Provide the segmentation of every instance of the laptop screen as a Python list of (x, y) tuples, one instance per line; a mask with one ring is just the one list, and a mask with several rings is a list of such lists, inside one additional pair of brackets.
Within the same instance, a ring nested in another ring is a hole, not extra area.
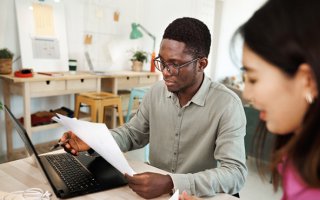
[(28, 153), (30, 156), (34, 155), (38, 155), (37, 154), (36, 150), (32, 144), (30, 139), (26, 131), (21, 124), (14, 116), (11, 111), (10, 111), (6, 105), (4, 105), (4, 107), (6, 111), (10, 117), (12, 121), (14, 126), (24, 143)]
[(90, 71), (94, 72), (94, 70), (93, 65), (89, 54), (86, 50), (85, 55)]
[(53, 188), (53, 184), (52, 182), (48, 177), (48, 175), (40, 158), (27, 133), (25, 129), (22, 125), (14, 116), (10, 110), (5, 104), (4, 106), (5, 110), (8, 114), (9, 115), (14, 126), (16, 130), (20, 136), (24, 143), (28, 153), (33, 159), (40, 170), (42, 175), (47, 179), (49, 183)]

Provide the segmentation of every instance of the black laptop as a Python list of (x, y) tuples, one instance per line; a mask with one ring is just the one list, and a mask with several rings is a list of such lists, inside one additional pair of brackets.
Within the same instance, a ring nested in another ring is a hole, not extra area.
[(11, 119), (13, 124), (23, 141), (30, 156), (34, 156), (40, 167), (47, 179), (57, 197), (62, 198), (68, 198), (105, 190), (122, 186), (127, 184), (127, 183), (122, 173), (120, 172), (101, 157), (92, 157), (82, 153), (78, 156), (73, 156), (69, 153), (65, 153), (41, 155), (38, 154), (25, 129), (14, 116), (7, 106), (4, 107)]

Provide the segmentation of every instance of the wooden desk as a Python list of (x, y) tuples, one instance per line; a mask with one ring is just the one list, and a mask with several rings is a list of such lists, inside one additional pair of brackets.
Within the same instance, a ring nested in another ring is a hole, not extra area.
[[(0, 191), (11, 192), (21, 190), (25, 190), (34, 187), (39, 188), (50, 191), (53, 195), (51, 199), (57, 199), (52, 190), (50, 186), (46, 181), (45, 177), (41, 173), (41, 171), (32, 164), (33, 162), (31, 158), (28, 158), (6, 163), (0, 165)], [(86, 195), (79, 197), (73, 198), (71, 199), (84, 200), (107, 200), (111, 199), (113, 200), (122, 199), (139, 200), (143, 199), (134, 192), (127, 186), (122, 187), (92, 194)], [(129, 163), (134, 170), (138, 173), (147, 171), (159, 173), (166, 174), (166, 172), (141, 162), (129, 160)], [(230, 195), (224, 194), (220, 194), (214, 197), (208, 198), (205, 199), (222, 200), (236, 200), (238, 199)], [(164, 195), (155, 199), (163, 200), (167, 200), (171, 197), (168, 195)]]
[[(10, 98), (12, 94), (23, 96), (24, 122), (24, 126), (31, 138), (31, 133), (58, 127), (58, 124), (54, 124), (32, 127), (31, 124), (31, 99), (34, 98), (54, 96), (67, 95), (92, 91), (109, 91), (117, 95), (118, 90), (125, 89), (129, 90), (134, 87), (140, 87), (150, 85), (159, 80), (160, 73), (124, 71), (115, 71), (113, 72), (109, 72), (103, 75), (97, 75), (86, 72), (78, 72), (75, 74), (70, 74), (64, 71), (62, 76), (52, 76), (37, 74), (35, 73), (33, 78), (17, 78), (12, 75), (0, 75), (0, 79), (2, 79), (3, 87), (4, 104), (10, 108)], [(9, 117), (5, 114), (7, 151), (8, 158), (10, 158), (13, 152), (12, 127)]]

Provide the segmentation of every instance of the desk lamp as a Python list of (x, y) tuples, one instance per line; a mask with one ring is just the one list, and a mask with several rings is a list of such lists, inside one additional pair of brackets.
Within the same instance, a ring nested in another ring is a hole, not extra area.
[(155, 66), (153, 61), (155, 58), (155, 45), (156, 39), (154, 35), (152, 34), (146, 29), (141, 25), (136, 23), (132, 23), (131, 25), (132, 29), (130, 35), (130, 39), (137, 39), (143, 37), (143, 35), (141, 31), (137, 28), (140, 28), (150, 36), (153, 40), (153, 47), (151, 57), (151, 65), (150, 70), (151, 72), (155, 72)]

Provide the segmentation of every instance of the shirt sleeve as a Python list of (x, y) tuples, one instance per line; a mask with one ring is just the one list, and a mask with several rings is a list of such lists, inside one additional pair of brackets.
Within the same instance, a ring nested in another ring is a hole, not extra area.
[(216, 168), (209, 169), (195, 173), (181, 174), (170, 174), (174, 184), (174, 189), (178, 189), (181, 191), (186, 191), (190, 194), (198, 196), (213, 196), (219, 193), (223, 193), (234, 194), (238, 193), (243, 186), (247, 175), (247, 168), (245, 164), (246, 159), (245, 154), (244, 138), (245, 134), (246, 120), (242, 104), (236, 100), (233, 104), (227, 106), (220, 119), (218, 129), (217, 138), (215, 143), (214, 156), (218, 163)]

